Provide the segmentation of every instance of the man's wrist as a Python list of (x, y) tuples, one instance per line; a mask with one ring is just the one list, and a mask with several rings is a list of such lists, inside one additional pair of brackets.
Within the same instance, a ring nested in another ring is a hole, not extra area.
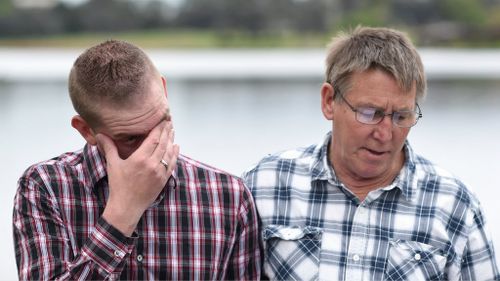
[(136, 227), (141, 215), (137, 215), (130, 212), (130, 208), (128, 211), (123, 211), (117, 210), (108, 205), (105, 209), (102, 215), (103, 219), (109, 224), (118, 230), (127, 237), (131, 237), (132, 234), (136, 228)]

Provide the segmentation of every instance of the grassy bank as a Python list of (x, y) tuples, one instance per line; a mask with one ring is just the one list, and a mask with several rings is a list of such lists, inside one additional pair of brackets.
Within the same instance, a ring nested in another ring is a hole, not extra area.
[(108, 33), (89, 33), (67, 34), (52, 36), (36, 36), (9, 38), (0, 38), (0, 46), (7, 47), (52, 47), (75, 48), (87, 47), (107, 39), (119, 39), (131, 42), (145, 48), (275, 48), (300, 48), (311, 47), (324, 48), (329, 38), (324, 34), (295, 34), (291, 33), (275, 34), (255, 34), (235, 31), (223, 32), (206, 31), (184, 30), (152, 30), (148, 31), (139, 31)]
[[(107, 39), (119, 39), (131, 42), (145, 48), (229, 48), (325, 48), (331, 37), (337, 32), (313, 33), (296, 33), (292, 32), (270, 33), (253, 33), (241, 31), (225, 31), (165, 29), (166, 30), (148, 30), (120, 32), (75, 33), (71, 34), (26, 36), (22, 37), (0, 37), (0, 47), (14, 47), (18, 48), (29, 47), (85, 48)], [(500, 48), (500, 39), (467, 41), (458, 39), (445, 42), (434, 42), (433, 47), (470, 48)], [(417, 46), (422, 46), (416, 36), (411, 36)]]

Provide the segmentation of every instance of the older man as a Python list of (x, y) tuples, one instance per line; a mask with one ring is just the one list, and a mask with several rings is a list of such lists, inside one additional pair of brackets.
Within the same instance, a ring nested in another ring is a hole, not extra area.
[(69, 79), (69, 92), (77, 114), (70, 122), (88, 143), (82, 150), (66, 154), (32, 166), (21, 176), (14, 204), (13, 225), (19, 278), (23, 280), (51, 280), (55, 279), (84, 280), (144, 279), (155, 280), (254, 280), (260, 277), (260, 255), (256, 212), (251, 195), (240, 179), (179, 154), (179, 147), (173, 141), (174, 135), (166, 92), (166, 82), (143, 51), (134, 45), (120, 41), (107, 41), (85, 51), (74, 63)]
[(321, 108), (326, 119), (332, 121), (332, 130), (319, 144), (279, 153), (266, 157), (242, 175), (253, 193), (262, 224), (262, 235), (265, 247), (264, 274), (274, 280), (491, 280), (500, 278), (491, 241), (487, 233), (484, 215), (477, 199), (461, 181), (414, 152), (407, 140), (410, 130), (422, 116), (419, 104), (425, 94), (426, 84), (422, 62), (415, 48), (404, 34), (392, 29), (359, 27), (349, 34), (342, 34), (334, 38), (330, 46), (327, 58), (326, 82), (321, 86)]

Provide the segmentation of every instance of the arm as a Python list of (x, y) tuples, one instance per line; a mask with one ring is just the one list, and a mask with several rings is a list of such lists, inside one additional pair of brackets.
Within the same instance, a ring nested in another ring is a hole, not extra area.
[(465, 251), (462, 257), (461, 268), (461, 275), (463, 280), (500, 280), (500, 276), (497, 265), (494, 249), (491, 238), (488, 234), (486, 223), (484, 219), (482, 209), (478, 208), (476, 212), (474, 212), (473, 221), (469, 231)]
[(123, 268), (125, 255), (132, 250), (132, 240), (126, 238), (103, 220), (99, 220), (78, 254), (74, 255), (71, 246), (67, 228), (55, 202), (46, 189), (31, 177), (23, 177), (19, 182), (19, 188), (14, 201), (13, 227), (15, 251), (19, 277), (20, 280), (59, 280), (88, 279), (93, 280), (116, 279)]
[(227, 273), (225, 279), (230, 280), (259, 280), (261, 272), (261, 244), (257, 212), (251, 195), (247, 188), (243, 186), (243, 190), (241, 196), (241, 203), (238, 216), (237, 237), (229, 263)]
[[(106, 157), (109, 188), (109, 196), (102, 217), (94, 221), (91, 207), (79, 206), (77, 210), (69, 210), (90, 216), (91, 229), (86, 237), (78, 237), (85, 241), (81, 249), (75, 249), (70, 236), (71, 226), (65, 222), (58, 205), (59, 201), (51, 190), (51, 186), (46, 186), (46, 179), (51, 177), (49, 172), (43, 175), (34, 172), (20, 180), (14, 208), (14, 237), (16, 248), (16, 257), (20, 279), (115, 279), (119, 277), (125, 265), (124, 260), (132, 250), (134, 238), (130, 237), (144, 211), (155, 199), (164, 187), (175, 166), (179, 149), (172, 143), (173, 131), (162, 122), (154, 128), (138, 149), (128, 158), (124, 160), (120, 159), (113, 141), (106, 136), (98, 135), (98, 143)], [(161, 158), (168, 160), (170, 165), (168, 171), (160, 162)]]

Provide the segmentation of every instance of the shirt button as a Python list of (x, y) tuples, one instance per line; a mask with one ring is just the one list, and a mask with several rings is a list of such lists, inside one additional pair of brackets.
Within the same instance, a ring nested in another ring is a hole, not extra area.
[(136, 258), (138, 262), (142, 262), (143, 260), (143, 256), (140, 254), (136, 256), (138, 257)]
[(417, 252), (414, 256), (414, 258), (416, 261), (420, 261), (421, 259), (421, 255), (418, 253)]
[(114, 253), (115, 257), (121, 257), (122, 256), (120, 251), (119, 250), (115, 250)]
[(359, 255), (355, 254), (354, 256), (353, 254), (353, 260), (356, 262), (360, 260), (360, 259)]

